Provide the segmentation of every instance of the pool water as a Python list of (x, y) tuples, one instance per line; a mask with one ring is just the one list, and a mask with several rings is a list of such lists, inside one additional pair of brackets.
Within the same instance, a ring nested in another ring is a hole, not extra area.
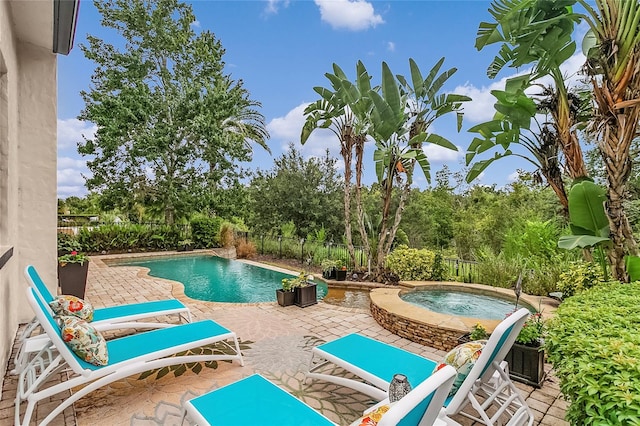
[[(201, 256), (172, 256), (155, 259), (134, 260), (118, 262), (116, 266), (140, 266), (149, 268), (149, 275), (156, 277), (177, 281), (184, 284), (186, 295), (194, 299), (207, 301), (241, 303), (266, 302), (276, 301), (275, 290), (281, 288), (281, 279), (286, 278), (291, 278), (291, 275), (241, 262), (208, 255)], [(319, 300), (328, 292), (325, 284), (317, 282), (317, 292)]]
[(495, 297), (465, 292), (449, 290), (422, 290), (400, 294), (402, 300), (438, 313), (483, 319), (502, 320), (508, 314), (514, 311), (516, 303)]

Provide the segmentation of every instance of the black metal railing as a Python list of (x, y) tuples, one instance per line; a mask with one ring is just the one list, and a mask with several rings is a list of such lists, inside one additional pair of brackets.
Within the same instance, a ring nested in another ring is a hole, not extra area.
[(455, 279), (470, 283), (479, 282), (478, 262), (474, 261), (463, 260), (455, 258), (444, 258), (445, 263), (448, 265), (450, 277)]

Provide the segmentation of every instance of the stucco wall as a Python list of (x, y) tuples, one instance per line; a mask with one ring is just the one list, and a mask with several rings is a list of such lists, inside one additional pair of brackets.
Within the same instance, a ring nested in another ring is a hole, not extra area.
[(55, 292), (56, 274), (56, 148), (57, 113), (56, 102), (57, 83), (56, 68), (56, 57), (51, 48), (21, 42), (13, 32), (15, 28), (11, 8), (8, 2), (0, 0), (0, 62), (5, 69), (0, 68), (0, 74), (4, 74), (6, 101), (0, 100), (0, 127), (5, 116), (6, 130), (0, 133), (0, 206), (0, 246), (4, 248), (10, 246), (14, 248), (13, 255), (0, 271), (0, 374), (4, 376), (11, 347), (19, 323), (29, 321), (33, 315), (26, 303), (24, 292), (26, 285), (22, 272), (27, 264), (34, 264), (45, 281)]

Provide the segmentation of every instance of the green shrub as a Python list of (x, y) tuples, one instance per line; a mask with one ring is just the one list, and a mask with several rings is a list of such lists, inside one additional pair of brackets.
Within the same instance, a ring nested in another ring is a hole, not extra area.
[(557, 285), (557, 289), (563, 293), (563, 298), (566, 298), (592, 287), (603, 281), (601, 269), (598, 265), (588, 262), (576, 261), (570, 263), (567, 270), (561, 273)]
[(640, 370), (637, 363), (640, 358), (640, 334), (637, 329), (640, 322), (640, 283), (625, 284), (610, 283), (600, 285), (575, 295), (560, 305), (554, 318), (549, 321), (545, 347), (559, 379), (561, 390), (570, 403), (566, 417), (572, 425), (622, 425), (640, 424)]
[(402, 280), (428, 280), (432, 279), (433, 264), (435, 257), (435, 252), (425, 249), (414, 249), (403, 246), (399, 246), (388, 255), (385, 264), (388, 269)]
[(557, 243), (560, 233), (558, 226), (553, 221), (527, 220), (522, 222), (518, 221), (506, 232), (503, 250), (507, 258), (515, 258), (517, 257), (536, 260), (536, 263), (547, 263), (553, 260), (561, 251), (558, 247)]
[(79, 231), (77, 239), (83, 251), (94, 253), (120, 251), (161, 250), (165, 250), (175, 248), (180, 239), (180, 228), (174, 226), (166, 225), (154, 226), (128, 223), (124, 224), (101, 225), (93, 227), (84, 227)]
[(210, 248), (219, 246), (219, 236), (220, 228), (224, 220), (219, 217), (214, 217), (198, 216), (190, 220), (192, 235), (191, 239), (193, 240), (196, 248)]
[(436, 252), (433, 263), (431, 276), (431, 280), (438, 281), (444, 281), (448, 279), (448, 267), (445, 263), (441, 252)]
[(476, 252), (478, 276), (479, 283), (502, 288), (510, 288), (514, 286), (521, 273), (523, 275), (522, 288), (525, 294), (545, 296), (557, 290), (557, 285), (561, 273), (567, 269), (569, 262), (559, 255), (554, 262), (546, 263), (537, 263), (531, 259), (518, 256), (508, 257), (503, 253), (496, 255), (489, 249), (485, 248)]

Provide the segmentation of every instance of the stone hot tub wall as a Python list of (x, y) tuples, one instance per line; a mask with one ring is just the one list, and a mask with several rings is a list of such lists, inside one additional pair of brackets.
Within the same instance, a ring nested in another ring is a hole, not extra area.
[[(471, 331), (475, 324), (480, 323), (491, 333), (500, 320), (486, 320), (439, 313), (413, 305), (402, 300), (399, 295), (403, 292), (430, 288), (460, 290), (502, 298), (514, 298), (512, 290), (474, 284), (430, 282), (403, 282), (401, 288), (380, 288), (372, 290), (370, 294), (371, 302), (370, 308), (372, 316), (381, 326), (397, 335), (418, 343), (438, 349), (447, 351), (452, 349), (459, 344), (458, 338)], [(520, 301), (530, 307), (540, 307), (544, 315), (548, 316), (554, 312), (556, 304), (552, 299), (536, 296), (522, 295)]]

